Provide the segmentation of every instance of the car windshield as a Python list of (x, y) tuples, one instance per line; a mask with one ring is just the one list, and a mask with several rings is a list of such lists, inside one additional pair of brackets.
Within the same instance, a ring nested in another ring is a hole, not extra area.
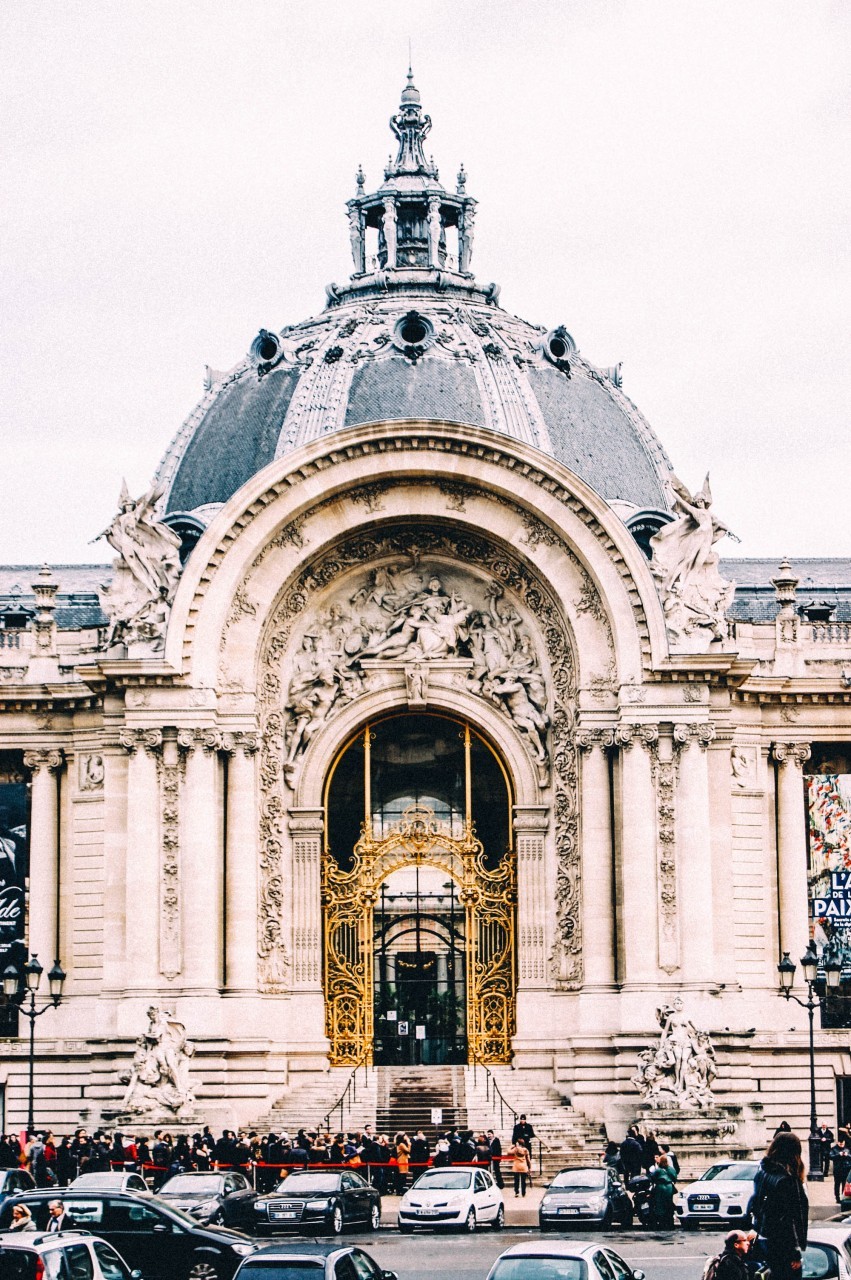
[(419, 1191), (430, 1190), (460, 1190), (467, 1189), (470, 1185), (472, 1173), (465, 1171), (442, 1170), (438, 1172), (429, 1172), (422, 1175), (413, 1186)]
[(587, 1272), (584, 1260), (575, 1257), (545, 1256), (536, 1255), (530, 1256), (518, 1256), (499, 1259), (493, 1271), (492, 1280), (586, 1280)]
[(826, 1245), (809, 1245), (803, 1254), (801, 1268), (801, 1280), (825, 1280), (829, 1277), (837, 1277), (839, 1273), (838, 1253), (836, 1249)]
[(160, 1196), (201, 1194), (207, 1196), (215, 1195), (220, 1191), (222, 1184), (221, 1174), (192, 1174), (190, 1175), (177, 1175), (164, 1184), (160, 1191)]
[(753, 1181), (758, 1168), (757, 1163), (727, 1163), (713, 1166), (702, 1175), (699, 1181), (717, 1180), (732, 1181)]
[(324, 1259), (297, 1259), (277, 1260), (271, 1259), (252, 1259), (243, 1264), (239, 1274), (241, 1280), (305, 1280), (306, 1274), (324, 1272)]
[(606, 1170), (587, 1169), (563, 1170), (554, 1179), (551, 1185), (553, 1189), (589, 1190), (588, 1189), (602, 1190), (606, 1184)]
[(279, 1184), (276, 1189), (277, 1193), (304, 1195), (325, 1194), (338, 1190), (339, 1185), (339, 1175), (292, 1174)]

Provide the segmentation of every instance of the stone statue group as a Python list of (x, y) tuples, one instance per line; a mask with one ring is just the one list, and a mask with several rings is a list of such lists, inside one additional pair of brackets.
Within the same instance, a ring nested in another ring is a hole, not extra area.
[(467, 688), (491, 700), (520, 729), (536, 762), (545, 763), (548, 720), (544, 677), (530, 638), (517, 611), (505, 599), (501, 584), (489, 583), (481, 606), (474, 607), (435, 572), (427, 577), (398, 564), (371, 569), (363, 585), (348, 598), (347, 606), (333, 603), (316, 628), (306, 633), (294, 662), (288, 689), (287, 774), (291, 776), (297, 759), (333, 709), (343, 706), (362, 690), (368, 666), (389, 663), (410, 667), (407, 684), (423, 696), (426, 683), (423, 664), (443, 659), (462, 659)]
[(707, 1109), (714, 1105), (712, 1086), (717, 1074), (715, 1052), (708, 1033), (697, 1029), (683, 1011), (682, 1001), (678, 996), (672, 1004), (659, 1007), (655, 1012), (661, 1029), (660, 1041), (656, 1047), (643, 1050), (639, 1055), (636, 1075), (632, 1079), (643, 1101), (653, 1107), (663, 1107)]
[(138, 1037), (131, 1070), (121, 1079), (127, 1086), (121, 1106), (122, 1111), (132, 1113), (171, 1113), (176, 1116), (190, 1108), (195, 1101), (189, 1080), (189, 1065), (194, 1052), (194, 1044), (187, 1039), (185, 1026), (174, 1018), (173, 1014), (152, 1005), (147, 1011), (148, 1025), (144, 1034)]

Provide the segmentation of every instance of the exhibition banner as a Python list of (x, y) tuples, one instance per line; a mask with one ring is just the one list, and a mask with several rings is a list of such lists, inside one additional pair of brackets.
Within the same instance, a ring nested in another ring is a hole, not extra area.
[(813, 937), (821, 948), (835, 938), (851, 950), (851, 774), (832, 775), (822, 774), (806, 778), (808, 809), (809, 850), (808, 882)]

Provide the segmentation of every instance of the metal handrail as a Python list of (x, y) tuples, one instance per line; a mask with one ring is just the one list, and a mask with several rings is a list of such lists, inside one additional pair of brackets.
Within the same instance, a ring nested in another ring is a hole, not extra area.
[(348, 1079), (345, 1087), (339, 1099), (329, 1110), (323, 1118), (323, 1127), (326, 1132), (331, 1130), (331, 1116), (339, 1109), (340, 1115), (339, 1130), (344, 1130), (344, 1108), (348, 1099), (350, 1109), (357, 1101), (357, 1073), (362, 1067), (367, 1078), (370, 1067), (369, 1058), (370, 1054), (367, 1050), (361, 1059), (354, 1067)]
[[(473, 1055), (474, 1086), (477, 1082), (477, 1070), (480, 1066), (484, 1070), (486, 1077), (486, 1100), (490, 1101), (495, 1110), (495, 1099), (499, 1098), (500, 1110), (500, 1124), (503, 1129), (505, 1125), (504, 1114), (504, 1107), (511, 1113), (513, 1125), (517, 1123), (518, 1113), (503, 1095), (494, 1076), (486, 1064), (480, 1061)], [(542, 1139), (536, 1135), (538, 1143), (538, 1174), (542, 1176), (543, 1166), (542, 1156), (544, 1143)]]

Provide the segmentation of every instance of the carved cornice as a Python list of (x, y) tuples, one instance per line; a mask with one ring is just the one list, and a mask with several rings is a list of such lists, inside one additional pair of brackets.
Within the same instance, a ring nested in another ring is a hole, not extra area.
[(61, 768), (65, 757), (61, 749), (44, 749), (24, 752), (23, 765), (35, 775), (42, 771), (55, 772)]
[(771, 753), (775, 762), (782, 768), (791, 762), (800, 768), (810, 759), (811, 753), (810, 744), (803, 742), (772, 742), (771, 747)]

